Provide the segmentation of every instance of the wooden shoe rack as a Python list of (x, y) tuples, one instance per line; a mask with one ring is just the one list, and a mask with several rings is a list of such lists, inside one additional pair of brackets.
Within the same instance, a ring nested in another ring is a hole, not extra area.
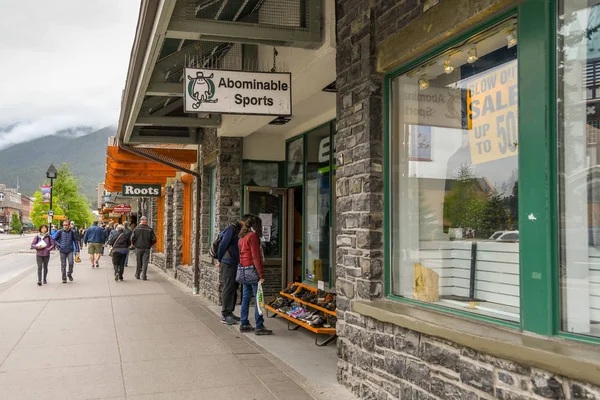
[[(267, 317), (272, 318), (278, 316), (282, 317), (288, 321), (288, 330), (295, 330), (301, 327), (315, 333), (315, 345), (320, 346), (325, 346), (334, 340), (337, 336), (335, 328), (314, 327), (305, 322), (290, 316), (285, 313), (281, 312), (267, 304), (266, 306), (267, 312)], [(283, 297), (291, 299), (298, 303), (310, 308), (323, 312), (327, 322), (329, 320), (329, 316), (336, 316), (336, 312), (317, 305), (302, 300), (282, 291), (280, 294)], [(316, 293), (318, 291), (311, 286), (300, 283), (293, 283), (297, 286)], [(320, 342), (318, 340), (320, 335), (327, 335), (328, 337), (324, 340)], [(293, 328), (290, 329), (290, 323), (294, 324)], [(273, 314), (269, 317), (269, 310)]]

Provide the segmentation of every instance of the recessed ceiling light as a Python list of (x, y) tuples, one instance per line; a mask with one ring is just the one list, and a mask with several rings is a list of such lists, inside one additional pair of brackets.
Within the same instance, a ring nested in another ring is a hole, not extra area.
[(289, 117), (284, 116), (280, 116), (269, 122), (269, 125), (284, 125), (290, 122), (291, 118)]

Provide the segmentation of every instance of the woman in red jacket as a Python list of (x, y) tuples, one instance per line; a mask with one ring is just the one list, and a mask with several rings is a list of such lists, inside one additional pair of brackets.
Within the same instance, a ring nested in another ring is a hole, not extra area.
[(240, 332), (247, 332), (254, 331), (256, 335), (271, 335), (272, 331), (264, 327), (264, 320), (263, 316), (259, 314), (257, 306), (255, 310), (256, 329), (250, 325), (248, 318), (250, 301), (252, 296), (256, 297), (259, 282), (264, 282), (264, 274), (262, 262), (262, 254), (260, 244), (260, 236), (262, 232), (262, 220), (258, 217), (252, 214), (246, 221), (242, 223), (242, 228), (240, 229), (238, 245), (240, 258), (237, 276), (241, 279), (236, 279), (242, 286), (241, 321)]

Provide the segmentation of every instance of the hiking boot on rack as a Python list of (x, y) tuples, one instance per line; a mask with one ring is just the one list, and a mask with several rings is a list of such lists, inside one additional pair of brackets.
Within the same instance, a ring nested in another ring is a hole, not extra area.
[(289, 294), (294, 293), (297, 289), (298, 291), (298, 286), (292, 283), (289, 284), (287, 288), (283, 290), (284, 293)]
[(309, 325), (316, 328), (322, 327), (325, 321), (323, 320), (325, 319), (320, 316), (317, 317), (309, 322)]

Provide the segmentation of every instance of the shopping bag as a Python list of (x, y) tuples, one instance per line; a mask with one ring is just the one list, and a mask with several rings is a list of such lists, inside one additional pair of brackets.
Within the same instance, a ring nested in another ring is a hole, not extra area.
[(259, 315), (263, 315), (265, 312), (265, 307), (264, 294), (262, 284), (260, 281), (258, 284), (258, 286), (256, 298), (256, 306), (258, 310)]
[(78, 253), (76, 253), (74, 259), (75, 263), (81, 263), (81, 259)]

